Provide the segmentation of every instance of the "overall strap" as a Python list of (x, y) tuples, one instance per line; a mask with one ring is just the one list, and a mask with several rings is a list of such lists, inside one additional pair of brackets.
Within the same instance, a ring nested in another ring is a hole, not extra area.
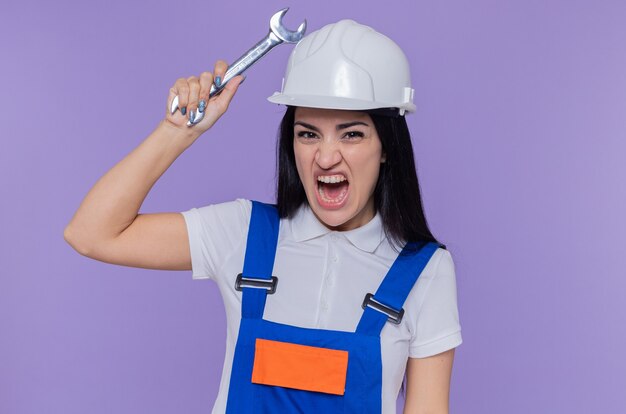
[(407, 244), (394, 262), (374, 295), (367, 295), (364, 304), (365, 309), (355, 332), (371, 336), (379, 336), (381, 331), (388, 319), (399, 323), (402, 317), (404, 303), (415, 283), (430, 259), (440, 245), (434, 242), (429, 242), (422, 247), (419, 252), (415, 253), (416, 244)]
[(246, 318), (259, 319), (263, 317), (266, 298), (268, 291), (274, 292), (266, 287), (272, 284), (274, 290), (277, 279), (272, 277), (279, 230), (279, 217), (275, 206), (258, 202), (252, 200), (252, 210), (248, 233), (244, 264), (242, 274), (237, 277), (236, 289), (243, 291), (242, 304), (242, 317)]

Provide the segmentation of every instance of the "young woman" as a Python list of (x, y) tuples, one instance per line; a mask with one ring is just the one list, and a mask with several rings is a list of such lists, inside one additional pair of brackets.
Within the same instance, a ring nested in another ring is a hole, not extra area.
[[(177, 95), (181, 112), (170, 113), (141, 145), (103, 176), (89, 192), (65, 232), (65, 239), (81, 254), (110, 263), (157, 269), (192, 270), (195, 278), (212, 278), (219, 286), (227, 311), (227, 344), (223, 375), (213, 413), (305, 412), (392, 413), (401, 384), (406, 376), (406, 413), (447, 413), (454, 348), (462, 342), (457, 310), (454, 266), (449, 252), (433, 238), (424, 217), (410, 139), (404, 115), (414, 109), (407, 59), (395, 43), (368, 27), (346, 20), (327, 26), (301, 40), (291, 55), (282, 91), (269, 98), (273, 102), (288, 105), (281, 125), (278, 147), (279, 170), (276, 207), (242, 199), (178, 213), (142, 214), (137, 213), (149, 190), (176, 158), (221, 117), (236, 92), (242, 78), (233, 78), (218, 96), (208, 99), (211, 84), (219, 85), (228, 65), (217, 61), (214, 72), (176, 81), (168, 96), (168, 107)], [(198, 111), (205, 113), (201, 122), (187, 127)]]

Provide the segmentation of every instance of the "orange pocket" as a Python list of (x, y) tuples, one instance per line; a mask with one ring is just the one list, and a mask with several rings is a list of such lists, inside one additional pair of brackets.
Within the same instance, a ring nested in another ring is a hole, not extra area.
[(344, 395), (348, 360), (348, 352), (344, 351), (262, 339), (256, 339), (255, 355), (252, 376), (252, 383), (278, 386), (303, 390), (328, 393), (338, 395)]

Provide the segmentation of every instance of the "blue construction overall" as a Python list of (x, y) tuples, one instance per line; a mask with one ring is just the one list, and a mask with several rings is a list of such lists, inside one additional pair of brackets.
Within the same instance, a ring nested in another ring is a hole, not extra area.
[(236, 289), (242, 291), (242, 317), (233, 361), (226, 413), (313, 413), (317, 414), (352, 413), (381, 413), (382, 395), (382, 370), (380, 332), (388, 321), (400, 323), (403, 313), (402, 307), (415, 282), (439, 245), (435, 243), (425, 243), (418, 253), (407, 254), (407, 245), (396, 259), (374, 295), (367, 294), (363, 304), (364, 310), (355, 332), (303, 328), (263, 320), (266, 297), (277, 289), (277, 277), (272, 275), (279, 231), (279, 218), (274, 206), (253, 202), (243, 269), (236, 282)]

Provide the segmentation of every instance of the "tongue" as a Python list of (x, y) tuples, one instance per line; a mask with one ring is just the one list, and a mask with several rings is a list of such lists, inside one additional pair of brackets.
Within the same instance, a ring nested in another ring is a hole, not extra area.
[(343, 191), (348, 187), (348, 181), (344, 181), (340, 183), (330, 183), (326, 184), (326, 183), (322, 184), (325, 196), (329, 199), (335, 199), (339, 197)]

